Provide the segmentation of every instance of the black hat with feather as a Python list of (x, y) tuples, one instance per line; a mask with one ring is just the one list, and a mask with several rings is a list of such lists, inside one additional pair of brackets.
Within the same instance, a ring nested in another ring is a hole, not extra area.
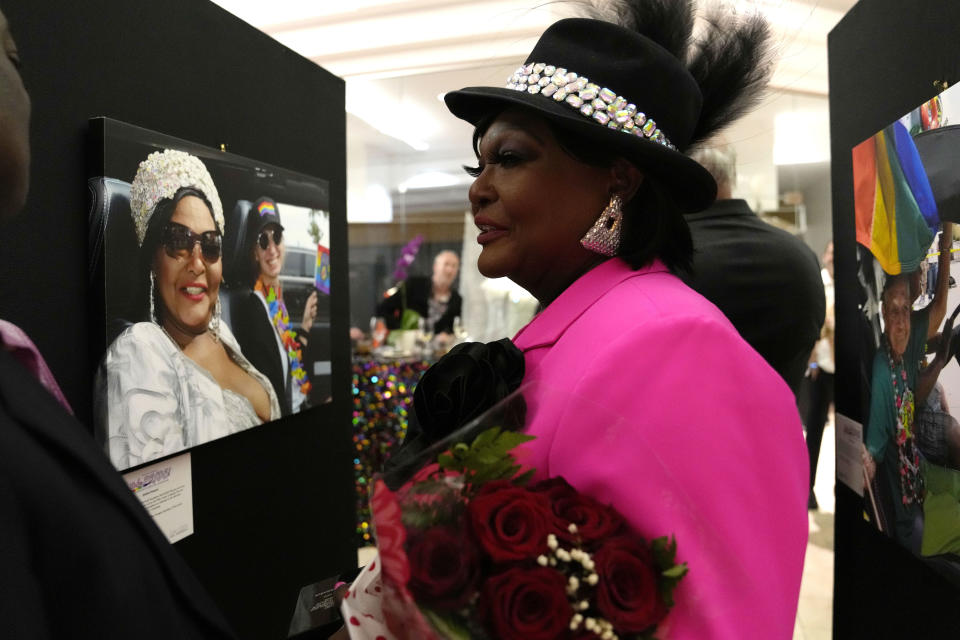
[(470, 87), (447, 93), (444, 100), (452, 113), (474, 125), (504, 108), (517, 105), (532, 109), (562, 130), (587, 136), (613, 155), (625, 157), (666, 184), (681, 209), (691, 213), (708, 207), (716, 197), (716, 183), (704, 168), (685, 154), (688, 150), (737, 118), (755, 103), (768, 78), (770, 69), (766, 54), (768, 27), (760, 17), (740, 21), (717, 10), (707, 16), (704, 33), (691, 47), (695, 3), (685, 0), (622, 0), (591, 11), (595, 18), (570, 18), (557, 21), (546, 30), (522, 66), (508, 78), (504, 87)]

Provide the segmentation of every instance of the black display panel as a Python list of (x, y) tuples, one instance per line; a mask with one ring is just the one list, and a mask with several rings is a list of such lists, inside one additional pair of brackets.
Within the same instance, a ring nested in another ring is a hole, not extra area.
[[(864, 280), (866, 258), (877, 259), (857, 239), (854, 149), (929, 100), (960, 79), (960, 60), (955, 33), (960, 20), (960, 5), (946, 0), (907, 4), (893, 0), (861, 0), (835, 28), (828, 38), (829, 56), (836, 298), (836, 402), (839, 435), (842, 415), (863, 426), (870, 420), (871, 372), (863, 367), (865, 351), (873, 355), (880, 325), (866, 324), (865, 318), (876, 319), (876, 309), (871, 316), (870, 283)], [(836, 488), (834, 636), (839, 638), (892, 637), (955, 637), (960, 629), (960, 592), (951, 558), (923, 557), (908, 550), (903, 544), (879, 530), (863, 498), (842, 482)]]
[(286, 638), (301, 587), (355, 568), (349, 352), (344, 82), (206, 0), (60, 2), (56, 0), (5, 0), (3, 6), (24, 64), (22, 74), (32, 100), (31, 144), (32, 148), (31, 189), (24, 212), (1, 229), (14, 238), (0, 255), (0, 315), (24, 328), (43, 353), (79, 418), (92, 430), (92, 379), (105, 345), (103, 273), (88, 270), (89, 195), (87, 182), (101, 167), (90, 119), (104, 116), (195, 143), (328, 181), (331, 228), (330, 402), (278, 421), (267, 429), (254, 429), (191, 449), (196, 533), (176, 545), (242, 638)]

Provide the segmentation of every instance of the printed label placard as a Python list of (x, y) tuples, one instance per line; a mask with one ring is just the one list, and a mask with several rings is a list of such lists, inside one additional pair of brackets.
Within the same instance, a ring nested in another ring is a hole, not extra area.
[(194, 533), (192, 473), (190, 452), (123, 475), (124, 479), (170, 542), (174, 543), (187, 537)]

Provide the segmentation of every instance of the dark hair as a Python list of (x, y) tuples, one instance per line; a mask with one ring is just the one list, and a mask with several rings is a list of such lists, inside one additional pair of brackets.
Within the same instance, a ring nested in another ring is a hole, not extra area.
[[(690, 230), (681, 210), (668, 190), (652, 175), (645, 173), (643, 181), (634, 197), (624, 204), (624, 217), (620, 247), (617, 254), (634, 269), (640, 269), (658, 258), (674, 273), (689, 272), (692, 266), (693, 244)], [(612, 166), (615, 159), (586, 136), (574, 134), (562, 129), (550, 120), (540, 117), (547, 125), (562, 150), (575, 160), (591, 166), (607, 168)], [(493, 111), (478, 122), (473, 133), (474, 152), (479, 156), (479, 141), (499, 113)], [(532, 109), (530, 113), (539, 116)]]
[[(146, 285), (137, 291), (139, 299), (136, 308), (141, 311), (143, 319), (149, 319), (150, 274), (157, 248), (160, 246), (163, 229), (170, 221), (179, 202), (186, 196), (194, 196), (199, 198), (205, 203), (218, 232), (223, 232), (213, 215), (211, 202), (202, 191), (192, 187), (182, 187), (174, 194), (173, 198), (166, 198), (159, 201), (150, 217), (144, 239), (139, 251), (138, 264), (138, 282), (142, 282)], [(161, 318), (162, 310), (162, 302), (159, 296), (155, 295), (156, 311), (158, 322)]]

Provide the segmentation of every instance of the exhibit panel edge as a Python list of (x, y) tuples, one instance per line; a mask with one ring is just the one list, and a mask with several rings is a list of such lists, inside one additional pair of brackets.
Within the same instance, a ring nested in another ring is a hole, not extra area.
[[(350, 462), (350, 358), (349, 354), (344, 82), (208, 1), (182, 0), (158, 3), (97, 0), (82, 4), (5, 0), (2, 7), (14, 30), (24, 63), (23, 76), (33, 102), (31, 193), (20, 221), (20, 240), (0, 259), (5, 275), (0, 288), (0, 315), (24, 327), (45, 354), (82, 422), (91, 425), (91, 383), (96, 364), (96, 333), (103, 330), (93, 319), (102, 309), (87, 269), (87, 179), (95, 164), (87, 155), (90, 117), (106, 116), (235, 153), (329, 180), (332, 258), (332, 402), (260, 429), (192, 449), (196, 533), (176, 544), (242, 638), (286, 637), (300, 587), (355, 568), (353, 479)], [(23, 289), (48, 312), (22, 305)]]
[[(941, 91), (943, 82), (960, 82), (960, 45), (954, 36), (960, 21), (960, 5), (949, 0), (931, 1), (907, 5), (896, 0), (861, 0), (828, 35), (836, 300), (836, 412), (864, 424), (868, 397), (862, 392), (859, 372), (860, 344), (857, 328), (858, 292), (851, 148)], [(833, 636), (839, 638), (954, 637), (960, 629), (960, 588), (863, 519), (863, 499), (844, 484), (837, 482), (836, 495)]]

